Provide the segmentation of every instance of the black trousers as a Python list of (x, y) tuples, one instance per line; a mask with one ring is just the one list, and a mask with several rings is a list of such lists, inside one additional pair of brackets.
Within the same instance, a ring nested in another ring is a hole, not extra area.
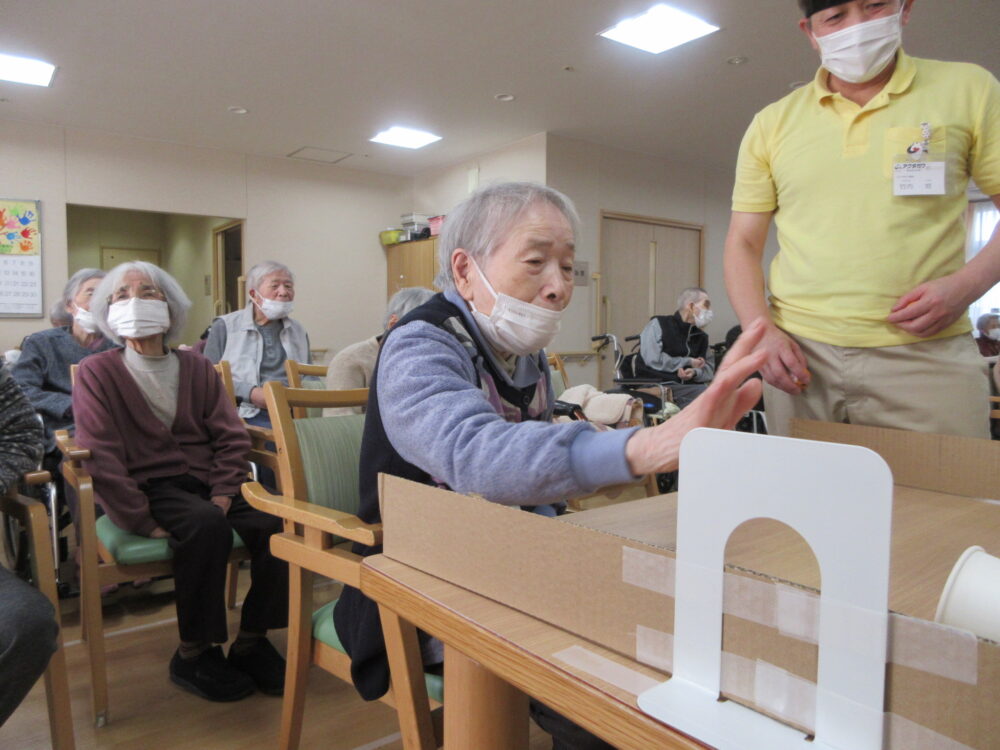
[(235, 496), (227, 514), (210, 502), (210, 488), (191, 475), (151, 479), (139, 488), (148, 496), (152, 516), (170, 536), (168, 542), (174, 553), (174, 570), (177, 614), (181, 641), (222, 643), (228, 640), (225, 598), (225, 580), (234, 529), (242, 539), (251, 557), (251, 587), (242, 606), (241, 629), (258, 632), (287, 626), (288, 598), (288, 564), (270, 554), (269, 543), (271, 535), (282, 530), (282, 520), (253, 508), (240, 496)]

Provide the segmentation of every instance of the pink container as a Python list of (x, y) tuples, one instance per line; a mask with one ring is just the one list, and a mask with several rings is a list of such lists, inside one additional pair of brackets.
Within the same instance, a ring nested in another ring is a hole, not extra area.
[(445, 217), (443, 214), (438, 216), (430, 217), (428, 220), (432, 236), (436, 236), (439, 235)]

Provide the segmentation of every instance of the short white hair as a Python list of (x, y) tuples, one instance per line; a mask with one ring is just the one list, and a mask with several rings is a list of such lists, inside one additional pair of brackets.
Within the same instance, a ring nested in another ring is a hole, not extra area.
[(401, 319), (412, 310), (423, 304), (433, 297), (435, 293), (431, 290), (421, 287), (407, 287), (396, 292), (388, 302), (387, 309), (383, 323), (383, 329), (387, 329), (390, 319), (395, 315), (397, 319)]
[[(86, 282), (94, 278), (103, 278), (107, 275), (104, 270), (96, 268), (83, 268), (74, 273), (68, 280), (64, 287), (60, 304), (65, 307), (74, 302), (75, 298), (78, 293), (81, 286)], [(72, 313), (70, 317), (72, 320)]]
[(696, 303), (701, 299), (702, 295), (708, 296), (707, 291), (700, 287), (688, 287), (681, 292), (677, 301), (677, 310), (683, 310), (689, 304)]
[(123, 344), (122, 338), (109, 326), (107, 318), (112, 296), (126, 274), (131, 271), (136, 271), (147, 277), (158, 290), (164, 294), (169, 311), (170, 325), (164, 336), (165, 343), (173, 340), (183, 329), (191, 302), (177, 281), (167, 272), (154, 264), (143, 261), (133, 261), (119, 264), (107, 274), (95, 290), (91, 303), (90, 310), (99, 328), (106, 337), (118, 344)]
[(276, 272), (282, 272), (287, 273), (294, 283), (294, 275), (286, 265), (272, 260), (267, 260), (256, 264), (247, 272), (246, 279), (246, 291), (248, 295), (251, 290), (259, 290), (259, 287), (265, 277)]
[(451, 256), (455, 249), (462, 248), (470, 254), (481, 268), (497, 246), (503, 242), (518, 220), (529, 208), (540, 203), (548, 203), (561, 212), (570, 225), (574, 238), (579, 234), (579, 217), (571, 200), (559, 191), (542, 184), (530, 182), (504, 182), (479, 189), (447, 214), (438, 243), (439, 271), (434, 283), (443, 290), (454, 290), (455, 286), (451, 265)]
[(1000, 320), (1000, 314), (994, 313), (986, 313), (979, 316), (977, 320), (977, 328), (984, 333), (987, 329), (987, 327), (993, 320)]

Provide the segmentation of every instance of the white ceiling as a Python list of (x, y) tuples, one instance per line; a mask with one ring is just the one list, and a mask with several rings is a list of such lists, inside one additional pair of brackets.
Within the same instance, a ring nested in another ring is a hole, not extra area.
[[(284, 156), (305, 146), (351, 153), (341, 166), (407, 176), (456, 162), (542, 131), (688, 162), (731, 168), (744, 129), (755, 111), (788, 92), (790, 82), (812, 78), (818, 61), (799, 29), (796, 0), (668, 0), (720, 26), (722, 31), (654, 57), (595, 35), (622, 18), (645, 10), (655, 0), (271, 0), (1, 0), (0, 51), (45, 59), (60, 66), (50, 89), (0, 82), (0, 117), (106, 131), (269, 156)], [(1000, 75), (1000, 0), (918, 0), (903, 41), (913, 55), (975, 62)], [(368, 142), (371, 135), (397, 123), (441, 134), (443, 140), (415, 152)], [(732, 55), (750, 58), (742, 67), (725, 63)], [(514, 93), (513, 103), (496, 102), (497, 93)], [(244, 117), (228, 113), (227, 106), (248, 107)]]

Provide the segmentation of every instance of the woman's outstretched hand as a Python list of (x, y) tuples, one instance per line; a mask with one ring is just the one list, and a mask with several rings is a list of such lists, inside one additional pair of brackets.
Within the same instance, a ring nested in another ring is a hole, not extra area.
[(660, 425), (639, 430), (626, 443), (626, 458), (633, 475), (639, 475), (672, 471), (677, 468), (680, 445), (687, 433), (698, 427), (732, 429), (742, 416), (756, 404), (761, 396), (761, 380), (747, 378), (761, 368), (768, 356), (765, 350), (753, 351), (765, 333), (765, 320), (757, 319), (744, 331), (727, 354), (713, 381), (703, 393), (679, 413)]

